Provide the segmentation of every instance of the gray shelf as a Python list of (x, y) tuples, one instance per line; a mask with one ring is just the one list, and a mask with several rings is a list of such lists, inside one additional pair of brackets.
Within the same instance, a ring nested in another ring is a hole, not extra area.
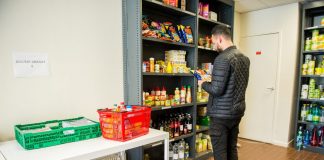
[(196, 153), (196, 155), (195, 159), (199, 160), (206, 159), (207, 159), (213, 156), (213, 151), (211, 150), (207, 150), (209, 151), (198, 153)]
[(324, 100), (314, 99), (300, 99), (300, 101), (307, 102), (321, 103), (324, 103)]
[(324, 78), (324, 75), (303, 75), (300, 77), (307, 78)]
[(213, 52), (218, 53), (218, 52), (209, 48), (206, 48), (202, 46), (198, 46), (198, 49), (201, 50)]
[(301, 53), (306, 54), (316, 54), (320, 55), (324, 54), (324, 50), (318, 50), (314, 51), (304, 51)]
[(300, 124), (313, 125), (317, 125), (324, 126), (324, 123), (322, 122), (315, 122), (301, 121), (299, 119), (298, 123)]
[(195, 131), (197, 132), (196, 133), (204, 132), (209, 130), (209, 127), (205, 126), (200, 126), (200, 129)]
[(315, 147), (307, 145), (308, 146), (304, 146), (303, 150), (314, 152), (321, 153), (323, 154), (324, 152), (324, 148), (320, 147)]
[(313, 26), (315, 27), (310, 27), (303, 29), (306, 31), (311, 31), (317, 29), (324, 29), (324, 26)]
[(197, 105), (207, 105), (208, 102), (197, 102)]
[(152, 111), (165, 110), (179, 108), (190, 107), (194, 105), (193, 103), (188, 103), (190, 104), (185, 104), (173, 106), (154, 106), (150, 107), (152, 108)]
[(142, 75), (145, 76), (169, 76), (173, 77), (171, 76), (180, 77), (182, 76), (187, 77), (191, 77), (194, 75), (190, 73), (157, 73), (147, 72), (143, 72)]
[(190, 138), (188, 137), (193, 137), (194, 135), (194, 133), (190, 133), (190, 134), (183, 135), (178, 137), (172, 138), (168, 141), (171, 142), (177, 141), (183, 139)]
[(194, 13), (186, 10), (182, 10), (179, 8), (174, 7), (169, 5), (165, 5), (165, 4), (159, 1), (155, 0), (143, 0), (143, 4), (146, 5), (150, 6), (152, 10), (153, 9), (157, 11), (160, 11), (162, 13), (175, 15), (180, 16), (190, 16), (194, 17), (197, 15)]
[[(183, 135), (178, 137), (172, 138), (168, 141), (171, 142), (177, 141), (179, 140), (188, 138), (193, 136), (194, 134), (195, 133), (191, 133), (189, 134)], [(144, 149), (148, 149), (149, 148), (158, 146), (164, 144), (164, 142), (162, 141), (158, 142), (157, 142), (145, 145), (146, 146), (143, 146)]]
[(151, 42), (164, 44), (173, 45), (181, 46), (186, 47), (194, 48), (196, 46), (193, 44), (189, 44), (177, 42), (168, 41), (162, 40), (155, 38), (146, 37), (142, 37), (143, 42)]
[(224, 23), (212, 20), (199, 15), (198, 18), (199, 16), (199, 20), (201, 20), (201, 21), (209, 23), (213, 25), (220, 25), (225, 26), (229, 28), (231, 28), (231, 26)]

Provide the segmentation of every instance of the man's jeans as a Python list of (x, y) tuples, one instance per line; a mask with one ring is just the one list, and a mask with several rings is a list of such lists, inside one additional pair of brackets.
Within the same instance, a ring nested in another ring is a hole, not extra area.
[(215, 160), (238, 160), (237, 147), (237, 139), (239, 131), (239, 124), (241, 120), (242, 119), (220, 119), (211, 117), (210, 120), (210, 129), (209, 133), (211, 138), (213, 149), (214, 156)]

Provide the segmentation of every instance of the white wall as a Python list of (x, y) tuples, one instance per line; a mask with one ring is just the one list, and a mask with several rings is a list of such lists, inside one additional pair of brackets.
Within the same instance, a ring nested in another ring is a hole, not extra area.
[(235, 44), (238, 48), (239, 47), (239, 43), (241, 34), (241, 26), (240, 28), (241, 22), (241, 15), (240, 13), (235, 11), (234, 16), (234, 29), (233, 38), (234, 46)]
[[(79, 116), (84, 116), (94, 120), (98, 120), (96, 109), (109, 106), (123, 100), (122, 37), (122, 2), (119, 0), (0, 0), (0, 122), (0, 141), (11, 139), (14, 137), (14, 125), (21, 123), (23, 124), (55, 119), (71, 118)], [(14, 51), (23, 52), (34, 52), (47, 53), (49, 58), (50, 68), (50, 76), (46, 77), (15, 78), (13, 73), (12, 54)]]
[(262, 34), (280, 32), (280, 42), (279, 65), (277, 81), (277, 102), (275, 110), (274, 125), (274, 144), (285, 146), (291, 141), (293, 134), (292, 130), (294, 126), (294, 109), (296, 106), (295, 102), (296, 90), (295, 90), (297, 81), (296, 77), (297, 71), (296, 66), (299, 53), (298, 49), (299, 21), (299, 7), (298, 3), (295, 3), (282, 6), (251, 12), (241, 14), (240, 19), (240, 36), (242, 37)]

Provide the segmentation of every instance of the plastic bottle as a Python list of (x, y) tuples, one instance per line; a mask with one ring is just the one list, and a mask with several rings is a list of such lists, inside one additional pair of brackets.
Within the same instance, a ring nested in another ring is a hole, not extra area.
[(324, 108), (322, 106), (321, 113), (320, 122), (323, 123), (324, 121)]
[(321, 147), (323, 147), (323, 142), (324, 136), (323, 131), (323, 127), (321, 127), (318, 132), (319, 137), (318, 140), (318, 145)]
[(155, 67), (154, 69), (155, 64), (154, 66), (155, 62), (154, 64), (154, 58), (150, 58), (149, 61), (150, 59), (150, 72), (154, 72), (155, 70), (154, 71)]
[(313, 109), (313, 122), (319, 122), (320, 116), (320, 112), (318, 106), (314, 106)]
[(173, 69), (170, 61), (168, 61), (166, 71), (168, 73), (172, 73), (172, 71)]
[(304, 104), (301, 111), (301, 119), (302, 121), (306, 121), (306, 115), (307, 117), (306, 113), (307, 114), (306, 108), (306, 104)]
[(186, 103), (192, 103), (191, 93), (191, 89), (190, 86), (188, 86), (186, 94)]
[(303, 138), (302, 133), (302, 126), (300, 126), (298, 131), (296, 141), (296, 145), (299, 152), (302, 148), (303, 145), (302, 136)]
[(306, 145), (310, 145), (310, 134), (309, 130), (306, 129), (304, 132), (303, 144), (306, 146)]
[(176, 105), (180, 105), (180, 93), (179, 88), (176, 88), (175, 92), (174, 99)]
[(318, 130), (316, 126), (315, 126), (312, 131), (312, 135), (311, 140), (310, 142), (311, 146), (317, 146), (318, 144)]
[(313, 110), (312, 103), (309, 108), (309, 109), (307, 117), (307, 121), (312, 121), (313, 119)]
[(189, 148), (190, 150), (189, 145), (188, 143), (185, 143), (185, 148), (184, 159), (187, 160), (189, 159)]
[(191, 116), (189, 113), (187, 116), (187, 123), (188, 133), (191, 133), (192, 131), (192, 127)]
[(173, 147), (172, 143), (169, 143), (169, 160), (173, 160)]
[(178, 145), (176, 142), (173, 147), (173, 160), (178, 160), (179, 158), (178, 149)]
[(126, 108), (127, 113), (128, 112), (131, 112), (132, 110), (132, 106), (128, 105)]
[(183, 143), (184, 142), (180, 142), (178, 148), (178, 152), (179, 156), (178, 160), (184, 160), (184, 157), (185, 147)]
[(186, 91), (183, 85), (180, 92), (180, 102), (181, 104), (185, 104), (186, 100)]

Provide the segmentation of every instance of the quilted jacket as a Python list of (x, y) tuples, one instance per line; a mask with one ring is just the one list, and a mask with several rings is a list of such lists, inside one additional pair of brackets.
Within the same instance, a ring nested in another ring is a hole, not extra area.
[(205, 82), (202, 84), (202, 88), (209, 93), (209, 99), (207, 107), (207, 114), (212, 117), (223, 119), (236, 119), (240, 118), (244, 115), (245, 107), (246, 107), (245, 100), (245, 94), (248, 83), (250, 62), (249, 58), (243, 55), (235, 46), (231, 46), (223, 51), (216, 57), (214, 61), (214, 65), (212, 73), (212, 82)]

